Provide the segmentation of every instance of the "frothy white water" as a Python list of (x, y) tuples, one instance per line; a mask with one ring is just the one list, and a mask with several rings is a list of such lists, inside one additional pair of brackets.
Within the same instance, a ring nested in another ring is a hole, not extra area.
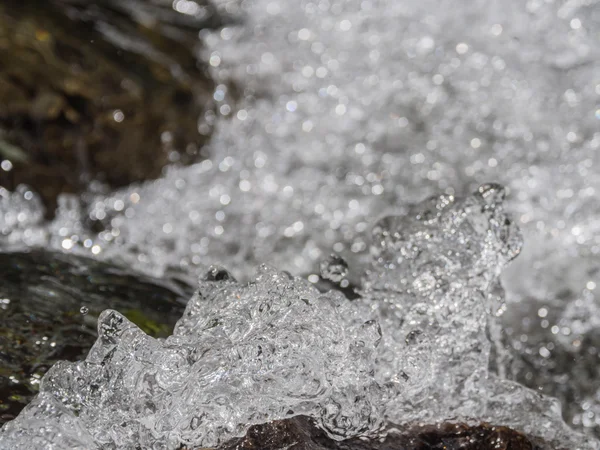
[[(224, 8), (243, 17), (243, 25), (204, 35), (205, 53), (220, 84), (213, 95), (221, 115), (206, 114), (216, 127), (210, 149), (211, 159), (186, 169), (171, 168), (163, 179), (87, 200), (92, 206), (79, 208), (76, 201), (63, 200), (57, 219), (45, 235), (9, 236), (14, 241), (24, 240), (30, 244), (50, 241), (58, 248), (121, 259), (142, 269), (160, 273), (171, 267), (188, 269), (220, 260), (242, 277), (250, 277), (252, 261), (267, 262), (295, 273), (309, 273), (331, 248), (351, 258), (367, 249), (362, 235), (373, 218), (396, 206), (418, 201), (435, 192), (467, 193), (488, 180), (500, 181), (516, 193), (513, 206), (527, 235), (540, 236), (546, 246), (583, 246), (592, 251), (599, 224), (594, 198), (600, 188), (599, 166), (598, 51), (596, 2), (570, 2), (560, 5), (549, 2), (437, 2), (355, 1), (343, 2), (264, 2), (224, 2)], [(86, 229), (86, 221), (100, 221), (107, 229), (97, 235)], [(32, 218), (25, 214), (19, 222), (31, 226)]]

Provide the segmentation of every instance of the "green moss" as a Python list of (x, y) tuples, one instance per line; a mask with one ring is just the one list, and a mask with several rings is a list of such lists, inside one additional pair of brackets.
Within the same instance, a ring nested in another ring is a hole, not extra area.
[(153, 337), (166, 337), (170, 335), (173, 329), (167, 324), (157, 322), (148, 317), (145, 313), (138, 309), (131, 309), (123, 312), (125, 316), (147, 334)]

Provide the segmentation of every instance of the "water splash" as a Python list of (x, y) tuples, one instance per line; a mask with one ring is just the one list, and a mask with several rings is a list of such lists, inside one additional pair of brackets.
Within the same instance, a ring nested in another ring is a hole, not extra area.
[(503, 187), (486, 184), (471, 196), (459, 199), (443, 195), (431, 198), (409, 209), (408, 215), (385, 217), (373, 227), (372, 265), (366, 273), (362, 298), (351, 302), (337, 292), (320, 293), (311, 283), (261, 265), (251, 283), (239, 283), (223, 267), (210, 267), (170, 337), (164, 340), (149, 337), (115, 310), (106, 310), (97, 321), (99, 338), (84, 362), (56, 364), (42, 380), (40, 395), (12, 422), (4, 427), (0, 436), (2, 448), (25, 448), (33, 441), (47, 446), (82, 448), (177, 448), (181, 445), (211, 447), (244, 433), (250, 425), (298, 415), (309, 415), (334, 439), (377, 434), (386, 420), (397, 423), (432, 422), (453, 418), (505, 424), (570, 448), (598, 448), (567, 429), (556, 403), (514, 383), (496, 378), (487, 372), (491, 345), (485, 333), (501, 269), (520, 253), (522, 242), (519, 231), (503, 208)]

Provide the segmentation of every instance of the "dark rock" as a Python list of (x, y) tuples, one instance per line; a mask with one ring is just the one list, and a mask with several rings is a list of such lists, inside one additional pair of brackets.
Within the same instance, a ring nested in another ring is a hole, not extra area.
[(551, 448), (508, 427), (494, 426), (484, 423), (474, 426), (458, 423), (446, 423), (434, 425), (395, 428), (383, 439), (356, 438), (342, 441), (335, 441), (327, 437), (323, 431), (316, 427), (313, 421), (306, 417), (300, 416), (291, 419), (276, 421), (261, 425), (252, 426), (243, 438), (233, 440), (219, 447), (218, 450), (278, 450), (282, 449), (297, 450), (493, 450), (539, 450)]
[(221, 18), (209, 4), (199, 0), (197, 15), (192, 16), (175, 12), (172, 1), (128, 0), (102, 0), (90, 3), (74, 0), (22, 1), (0, 3), (0, 160), (8, 159), (14, 165), (10, 171), (0, 170), (0, 184), (12, 191), (20, 182), (29, 185), (41, 194), (50, 215), (55, 211), (57, 195), (62, 192), (81, 192), (91, 180), (100, 180), (113, 187), (124, 186), (133, 182), (157, 177), (167, 162), (190, 163), (201, 158), (201, 149), (210, 131), (198, 132), (198, 118), (212, 106), (213, 83), (196, 57), (199, 29), (222, 26)]
[(29, 253), (0, 253), (0, 271), (2, 278), (0, 285), (0, 424), (13, 418), (37, 392), (40, 378), (58, 360), (82, 360), (96, 340), (96, 320), (101, 311), (109, 308), (118, 310), (152, 336), (161, 337), (170, 335), (175, 323), (181, 316), (193, 289), (184, 282), (162, 281), (131, 273), (108, 264), (77, 256), (38, 250)]

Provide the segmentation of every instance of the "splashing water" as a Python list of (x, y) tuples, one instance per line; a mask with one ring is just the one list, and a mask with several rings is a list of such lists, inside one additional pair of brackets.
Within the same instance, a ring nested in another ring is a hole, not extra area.
[(517, 384), (497, 378), (487, 370), (491, 344), (485, 333), (501, 269), (520, 252), (522, 241), (518, 229), (503, 209), (503, 187), (487, 184), (463, 200), (441, 194), (411, 208), (407, 215), (384, 217), (373, 227), (372, 263), (366, 274), (362, 298), (351, 302), (334, 290), (323, 294), (306, 281), (261, 265), (250, 284), (238, 283), (226, 269), (211, 267), (169, 339), (152, 339), (116, 311), (106, 310), (98, 320), (98, 340), (84, 362), (57, 364), (43, 377), (40, 394), (18, 417), (3, 428), (0, 440), (3, 448), (30, 448), (32, 444), (41, 448), (177, 448), (181, 445), (210, 447), (242, 434), (252, 424), (299, 415), (311, 415), (331, 437), (338, 439), (379, 432), (385, 420), (397, 423), (434, 422), (444, 418), (499, 422), (571, 448), (599, 448), (568, 429), (561, 418), (557, 404)]
[[(26, 188), (12, 194), (0, 189), (0, 248), (41, 245), (113, 260), (159, 275), (175, 269), (190, 274), (214, 262), (224, 264), (242, 280), (252, 279), (252, 268), (263, 262), (295, 274), (315, 273), (323, 257), (333, 251), (347, 260), (354, 285), (364, 272), (363, 299), (352, 304), (361, 324), (373, 317), (379, 322), (384, 337), (376, 349), (377, 382), (390, 419), (430, 418), (435, 410), (482, 419), (487, 417), (565, 441), (568, 448), (595, 446), (591, 438), (573, 444), (555, 412), (557, 404), (503, 378), (513, 378), (530, 387), (561, 398), (564, 417), (572, 424), (600, 436), (598, 304), (600, 213), (596, 199), (600, 188), (599, 80), (598, 1), (411, 2), (352, 0), (341, 3), (256, 0), (218, 3), (229, 13), (243, 15), (243, 25), (201, 35), (218, 86), (214, 96), (219, 114), (204, 118), (215, 126), (208, 160), (188, 168), (169, 168), (160, 180), (106, 194), (89, 194), (80, 199), (63, 197), (53, 223), (45, 224), (37, 196)], [(463, 203), (459, 196), (488, 180), (499, 180), (513, 193), (510, 205), (527, 245), (498, 281), (499, 271), (518, 249), (515, 225), (503, 223), (495, 206), (471, 217), (472, 209), (489, 197), (492, 206), (502, 199), (501, 189), (489, 185)], [(42, 396), (42, 405), (70, 426), (48, 419), (48, 433), (61, 428), (64, 438), (94, 442), (85, 425)], [(482, 339), (483, 311), (490, 307), (497, 318), (487, 326), (493, 345)], [(486, 239), (465, 240), (472, 248), (464, 252), (461, 239), (470, 230), (486, 230)], [(456, 235), (443, 232), (452, 211), (463, 220)], [(435, 192), (444, 193), (414, 210), (405, 206)], [(374, 219), (387, 214), (375, 227), (371, 255), (367, 232)], [(452, 334), (450, 325), (464, 328), (464, 339)], [(440, 332), (439, 340), (427, 334), (425, 324)], [(488, 351), (491, 355), (492, 375), (485, 372)], [(428, 245), (430, 234), (443, 251)], [(453, 314), (470, 312), (470, 320)], [(459, 353), (447, 353), (451, 342)], [(458, 354), (471, 355), (458, 363)]]
[[(454, 14), (447, 14), (440, 2), (349, 1), (342, 4), (258, 1), (222, 3), (229, 14), (243, 15), (245, 25), (202, 34), (206, 55), (219, 84), (214, 95), (221, 115), (208, 114), (206, 120), (216, 125), (207, 161), (188, 168), (170, 168), (159, 182), (137, 185), (106, 195), (88, 195), (80, 202), (63, 201), (51, 226), (39, 234), (27, 210), (22, 217), (29, 225), (28, 245), (37, 243), (123, 261), (129, 265), (158, 274), (174, 268), (190, 271), (220, 261), (242, 278), (249, 279), (256, 264), (266, 262), (292, 273), (310, 273), (332, 249), (349, 261), (360, 259), (367, 247), (364, 234), (372, 218), (389, 212), (390, 206), (415, 202), (432, 193), (465, 194), (487, 180), (498, 180), (519, 194), (513, 206), (528, 238), (531, 257), (544, 262), (546, 254), (569, 253), (568, 247), (591, 251), (599, 224), (594, 199), (600, 187), (597, 100), (600, 88), (596, 78), (600, 47), (592, 30), (599, 24), (594, 1), (564, 4), (513, 1), (500, 4), (476, 1), (463, 5), (444, 2)], [(547, 270), (535, 270), (544, 285), (552, 287), (554, 276)], [(239, 102), (229, 93), (233, 89), (244, 91)], [(6, 230), (13, 243), (26, 238)]]

